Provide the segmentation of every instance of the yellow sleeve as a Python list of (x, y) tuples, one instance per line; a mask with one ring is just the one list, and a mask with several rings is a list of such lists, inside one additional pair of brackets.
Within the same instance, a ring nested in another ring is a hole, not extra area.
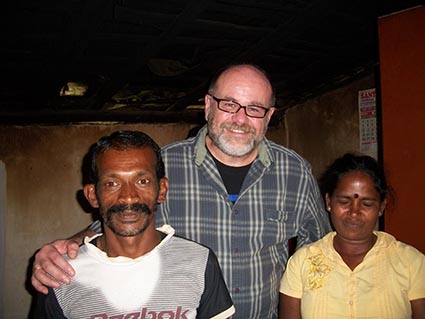
[(411, 246), (406, 245), (405, 254), (406, 254), (405, 258), (409, 261), (410, 281), (410, 288), (408, 292), (408, 296), (409, 300), (413, 300), (418, 299), (425, 298), (425, 255), (423, 254), (415, 248)]
[(306, 258), (306, 253), (307, 251), (305, 247), (302, 247), (294, 253), (294, 254), (288, 261), (287, 266), (280, 283), (280, 292), (291, 297), (298, 298), (302, 298), (303, 292), (303, 283), (304, 281), (302, 277), (302, 266)]

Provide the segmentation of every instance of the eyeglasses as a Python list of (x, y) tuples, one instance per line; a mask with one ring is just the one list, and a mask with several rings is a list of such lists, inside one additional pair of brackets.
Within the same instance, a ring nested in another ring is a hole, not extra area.
[(220, 99), (210, 94), (207, 95), (210, 95), (217, 103), (218, 109), (225, 112), (230, 113), (236, 113), (242, 108), (244, 109), (245, 113), (248, 117), (257, 118), (264, 118), (267, 113), (270, 109), (271, 108), (267, 108), (259, 106), (252, 105), (244, 106), (238, 103), (231, 100), (225, 99)]

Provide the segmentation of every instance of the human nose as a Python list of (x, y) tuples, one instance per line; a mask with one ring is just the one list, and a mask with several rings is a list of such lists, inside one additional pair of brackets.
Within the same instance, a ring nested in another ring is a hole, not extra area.
[(355, 202), (350, 205), (349, 214), (352, 215), (358, 215), (360, 212), (360, 203), (359, 203), (355, 201)]
[(237, 111), (238, 112), (233, 113), (233, 118), (240, 121), (244, 120), (248, 117), (246, 113), (246, 107), (241, 105)]
[(120, 195), (119, 199), (121, 203), (127, 203), (129, 204), (134, 203), (139, 201), (139, 196), (137, 191), (134, 186), (133, 186), (129, 184), (123, 184), (120, 191)]

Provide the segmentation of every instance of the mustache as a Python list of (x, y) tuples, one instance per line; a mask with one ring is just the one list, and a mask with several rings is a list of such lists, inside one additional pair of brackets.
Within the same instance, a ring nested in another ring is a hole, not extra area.
[(133, 204), (125, 204), (115, 205), (111, 207), (107, 210), (107, 215), (108, 217), (112, 215), (113, 214), (122, 212), (127, 211), (131, 211), (139, 213), (144, 213), (148, 215), (152, 214), (152, 212), (148, 206), (145, 204), (135, 203)]

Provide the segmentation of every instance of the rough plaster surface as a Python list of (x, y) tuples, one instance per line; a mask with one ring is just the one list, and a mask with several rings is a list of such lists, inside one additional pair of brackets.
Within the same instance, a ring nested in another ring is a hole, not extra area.
[(314, 174), (317, 178), (329, 164), (336, 158), (347, 152), (354, 152), (358, 153), (360, 149), (360, 142), (358, 104), (358, 91), (375, 87), (374, 78), (369, 77), (354, 83), (310, 100), (303, 104), (289, 110), (287, 114), (287, 126), (289, 134), (288, 145), (309, 161), (312, 165)]

